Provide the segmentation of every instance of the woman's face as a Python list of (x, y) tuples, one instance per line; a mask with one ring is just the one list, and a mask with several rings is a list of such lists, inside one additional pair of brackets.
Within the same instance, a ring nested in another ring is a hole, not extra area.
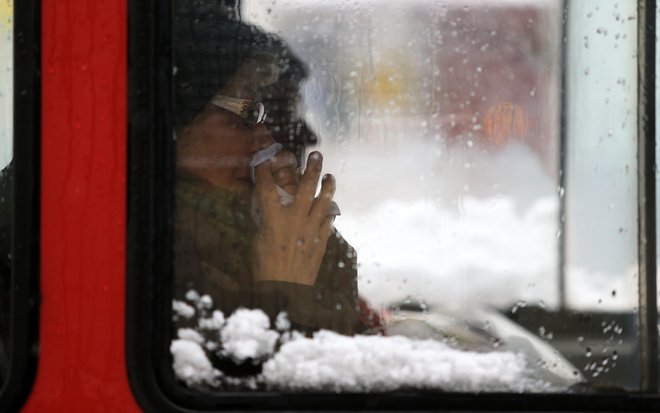
[(186, 172), (202, 178), (212, 186), (224, 189), (238, 196), (248, 196), (253, 188), (249, 166), (250, 160), (254, 153), (271, 145), (274, 141), (271, 135), (263, 124), (248, 126), (242, 118), (228, 111), (210, 105), (185, 128), (177, 140), (177, 168)]

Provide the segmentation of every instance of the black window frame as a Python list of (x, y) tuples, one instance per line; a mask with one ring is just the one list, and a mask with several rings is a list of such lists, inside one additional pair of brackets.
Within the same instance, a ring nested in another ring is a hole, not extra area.
[(40, 261), (39, 257), (40, 223), (40, 172), (41, 78), (40, 73), (41, 51), (41, 1), (15, 1), (13, 7), (14, 12), (13, 63), (13, 146), (11, 190), (12, 196), (12, 215), (11, 242), (12, 249), (9, 314), (10, 333), (8, 339), (9, 358), (8, 375), (0, 390), (0, 411), (17, 411), (26, 401), (34, 382), (38, 362), (39, 280)]
[[(411, 410), (503, 411), (660, 411), (660, 395), (656, 392), (610, 394), (549, 394), (457, 393), (414, 391), (362, 394), (239, 392), (208, 394), (185, 388), (175, 382), (169, 351), (172, 270), (171, 233), (174, 152), (170, 114), (172, 98), (171, 12), (169, 3), (156, 0), (129, 0), (128, 130), (127, 305), (127, 361), (129, 377), (133, 391), (140, 405), (147, 411), (172, 412), (245, 410)], [(655, 136), (654, 119), (654, 87), (645, 87), (653, 84), (655, 76), (655, 0), (639, 0), (640, 17), (638, 27), (642, 55), (638, 61), (640, 74), (640, 113), (638, 121), (640, 136), (640, 167), (640, 199), (647, 197), (640, 205), (640, 238), (647, 236), (644, 250), (640, 249), (640, 269), (646, 269), (644, 280), (646, 291), (653, 291), (655, 272), (648, 265), (655, 256), (655, 192), (654, 161)], [(647, 294), (645, 306), (656, 307)], [(657, 355), (657, 332), (653, 354)], [(645, 345), (654, 346), (652, 336)]]

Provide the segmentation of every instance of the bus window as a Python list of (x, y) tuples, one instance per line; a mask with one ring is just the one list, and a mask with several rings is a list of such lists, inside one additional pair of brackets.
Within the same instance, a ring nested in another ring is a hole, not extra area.
[[(479, 359), (485, 351), (499, 363), (507, 357), (525, 365), (522, 347), (505, 338), (504, 327), (519, 328), (488, 306), (506, 310), (526, 303), (555, 308), (559, 217), (558, 173), (561, 11), (555, 2), (531, 1), (512, 4), (486, 1), (468, 8), (457, 2), (415, 2), (404, 5), (379, 1), (355, 5), (340, 1), (300, 7), (287, 3), (272, 6), (253, 0), (243, 3), (239, 22), (206, 4), (181, 2), (174, 13), (174, 104), (176, 161), (174, 224), (175, 332), (172, 349), (175, 373), (186, 383), (210, 387), (243, 384), (288, 389), (371, 391), (405, 387), (411, 383), (444, 390), (511, 391), (522, 382), (522, 390), (543, 391), (552, 386), (566, 388), (580, 383), (583, 374), (562, 356), (545, 359), (539, 352), (526, 355), (554, 367), (534, 373), (535, 365), (519, 369), (509, 382), (492, 377), (480, 383)], [(402, 356), (402, 370), (413, 368), (420, 374), (389, 382), (367, 366), (358, 365), (345, 385), (340, 378), (347, 370), (343, 363), (356, 357), (375, 367), (387, 362), (394, 352)], [(316, 383), (285, 367), (303, 363), (327, 363)], [(457, 374), (436, 378), (422, 367), (447, 362)], [(345, 336), (353, 336), (356, 354), (343, 359), (332, 350), (344, 345)], [(201, 374), (188, 376), (192, 356), (207, 355)], [(456, 368), (464, 353), (475, 359), (474, 372)], [(430, 338), (432, 363), (414, 358)], [(539, 337), (530, 334), (522, 341), (541, 343), (554, 333), (549, 331)]]
[(637, 392), (642, 388), (638, 308), (638, 107), (637, 4), (610, 0), (563, 2), (548, 0), (421, 0), (402, 2), (388, 0), (300, 2), (256, 0), (214, 2), (176, 0), (171, 11), (171, 94), (171, 115), (167, 120), (169, 166), (161, 190), (172, 189), (155, 217), (171, 231), (160, 251), (170, 258), (171, 284), (167, 284), (169, 370), (180, 388), (213, 397), (232, 391), (252, 391), (376, 393), (411, 389), (450, 392), (547, 393)]
[(11, 273), (11, 224), (12, 218), (10, 185), (12, 174), (9, 165), (12, 153), (13, 121), (13, 1), (3, 1), (0, 5), (0, 63), (0, 115), (0, 164), (2, 168), (0, 172), (0, 389), (6, 377), (9, 358), (8, 348), (10, 327), (9, 309)]

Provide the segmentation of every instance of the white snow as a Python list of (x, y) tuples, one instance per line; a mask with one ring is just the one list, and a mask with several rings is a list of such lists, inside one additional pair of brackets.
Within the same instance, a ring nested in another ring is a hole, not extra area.
[(201, 385), (218, 386), (218, 380), (221, 374), (218, 370), (213, 368), (205, 353), (201, 346), (193, 341), (179, 339), (172, 341), (170, 348), (171, 353), (173, 357), (173, 368), (177, 378), (185, 382), (188, 386), (193, 387)]
[(194, 342), (198, 344), (203, 344), (205, 340), (204, 340), (203, 336), (193, 329), (189, 328), (182, 328), (177, 330), (177, 335), (181, 340), (185, 340)]
[(346, 214), (341, 223), (342, 228), (370, 228), (343, 234), (356, 246), (359, 261), (360, 291), (372, 302), (382, 306), (410, 295), (423, 299), (429, 303), (450, 306), (472, 301), (501, 306), (520, 300), (545, 299), (546, 303), (556, 301), (556, 260), (557, 242), (555, 233), (557, 205), (552, 198), (541, 198), (519, 213), (513, 199), (508, 197), (484, 199), (464, 197), (460, 213), (431, 203), (421, 198), (408, 201), (388, 200), (356, 217)]
[(280, 312), (277, 316), (275, 322), (276, 329), (279, 331), (283, 331), (290, 330), (291, 326), (291, 324), (288, 318), (288, 316), (286, 312)]
[[(501, 197), (483, 199), (464, 197), (460, 213), (422, 199), (406, 201), (388, 200), (358, 215), (345, 214), (340, 224), (344, 235), (358, 250), (360, 292), (378, 307), (411, 296), (442, 307), (459, 308), (474, 302), (504, 308), (520, 301), (554, 307), (558, 304), (557, 233), (557, 202), (552, 197), (540, 198), (521, 211), (512, 197)], [(617, 272), (600, 271), (570, 264), (567, 268), (567, 301), (572, 308), (596, 311), (629, 311), (637, 305), (637, 270), (634, 264), (627, 271)]]
[(399, 336), (388, 337), (376, 336), (365, 336), (347, 337), (328, 331), (319, 331), (312, 339), (305, 338), (285, 343), (274, 357), (264, 364), (263, 375), (266, 384), (272, 388), (292, 391), (303, 390), (317, 390), (341, 392), (377, 392), (408, 388), (425, 389), (436, 389), (448, 391), (500, 391), (504, 392), (545, 391), (553, 390), (550, 385), (530, 376), (527, 362), (522, 355), (504, 352), (480, 353), (455, 350), (440, 342), (431, 340), (414, 340)]
[[(178, 329), (178, 340), (173, 340), (171, 350), (174, 360), (174, 370), (177, 378), (192, 387), (203, 386), (217, 388), (222, 383), (243, 385), (254, 389), (257, 382), (263, 382), (271, 389), (293, 391), (307, 390), (343, 392), (380, 392), (413, 388), (450, 391), (545, 392), (562, 390), (537, 376), (538, 370), (529, 365), (525, 356), (511, 352), (497, 351), (484, 353), (458, 350), (436, 340), (417, 340), (401, 336), (345, 336), (326, 330), (319, 331), (310, 339), (296, 331), (288, 330), (281, 333), (270, 328), (268, 317), (262, 310), (239, 309), (227, 319), (220, 333), (221, 341), (205, 340), (202, 335), (191, 329)], [(264, 364), (262, 374), (243, 378), (224, 376), (213, 367), (203, 351), (204, 346), (210, 351), (221, 350), (222, 354), (240, 362), (248, 358), (256, 359), (269, 358)], [(289, 322), (284, 312), (277, 316), (276, 327), (283, 330)], [(280, 349), (273, 355), (279, 341)]]
[(196, 301), (197, 307), (198, 309), (202, 310), (206, 309), (207, 310), (212, 308), (213, 306), (213, 301), (210, 295), (204, 294), (206, 295), (201, 296), (197, 302)]
[(176, 316), (177, 315), (183, 317), (187, 319), (193, 317), (195, 313), (195, 309), (193, 307), (182, 301), (177, 300), (173, 300), (172, 304), (172, 308)]
[(209, 330), (220, 330), (225, 322), (224, 314), (218, 310), (214, 310), (211, 317), (207, 318), (200, 318), (198, 321), (198, 325), (200, 329)]
[(195, 290), (190, 290), (186, 293), (185, 297), (186, 299), (195, 303), (200, 299), (200, 297), (199, 293)]
[(270, 321), (267, 315), (261, 310), (251, 310), (242, 308), (237, 310), (227, 319), (224, 327), (222, 328), (221, 335), (222, 344), (224, 348), (223, 353), (238, 361), (242, 361), (249, 358), (254, 359), (259, 359), (273, 354), (279, 335), (276, 331), (270, 330)]

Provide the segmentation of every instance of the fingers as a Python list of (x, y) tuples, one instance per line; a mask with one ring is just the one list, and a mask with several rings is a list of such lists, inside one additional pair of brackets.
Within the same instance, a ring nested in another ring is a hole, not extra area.
[(310, 211), (310, 217), (317, 219), (319, 223), (328, 216), (329, 208), (333, 198), (336, 188), (336, 183), (334, 177), (330, 174), (326, 174), (323, 178), (319, 195), (315, 200)]
[(255, 187), (264, 218), (266, 218), (275, 207), (280, 205), (279, 199), (271, 170), (270, 162), (264, 162), (254, 168), (255, 182)]
[(293, 153), (285, 150), (278, 152), (272, 161), (272, 168), (275, 184), (282, 188), (291, 195), (295, 195), (297, 191), (297, 188), (300, 182), (300, 174), (297, 169), (297, 161)]
[(315, 150), (308, 156), (307, 167), (301, 179), (294, 204), (296, 208), (308, 213), (313, 202), (314, 202), (317, 186), (321, 172), (323, 159), (321, 154)]
[[(292, 167), (295, 159), (290, 152), (283, 151), (281, 159), (275, 158), (254, 168), (256, 189), (264, 217), (271, 216), (279, 210), (283, 213), (288, 210), (286, 214), (307, 221), (306, 225), (311, 232), (318, 234), (320, 230), (327, 234), (330, 230), (334, 216), (328, 216), (336, 188), (335, 178), (329, 174), (323, 177), (318, 198), (315, 194), (322, 168), (323, 157), (319, 152), (313, 152), (309, 155), (305, 172), (301, 177), (299, 172)], [(291, 205), (282, 204), (278, 197), (279, 187), (295, 197)], [(283, 211), (280, 205), (288, 205)], [(324, 234), (322, 238), (327, 238)]]
[(296, 158), (294, 154), (287, 150), (282, 150), (276, 154), (272, 160), (272, 170), (275, 171), (284, 168), (296, 169), (298, 167)]
[(324, 218), (321, 223), (319, 230), (319, 236), (320, 246), (324, 252), (325, 251), (326, 245), (332, 230), (332, 224), (335, 218), (332, 214)]
[(291, 195), (296, 195), (298, 186), (300, 183), (301, 175), (296, 169), (288, 168), (281, 168), (273, 173), (274, 181), (275, 184), (283, 189)]

